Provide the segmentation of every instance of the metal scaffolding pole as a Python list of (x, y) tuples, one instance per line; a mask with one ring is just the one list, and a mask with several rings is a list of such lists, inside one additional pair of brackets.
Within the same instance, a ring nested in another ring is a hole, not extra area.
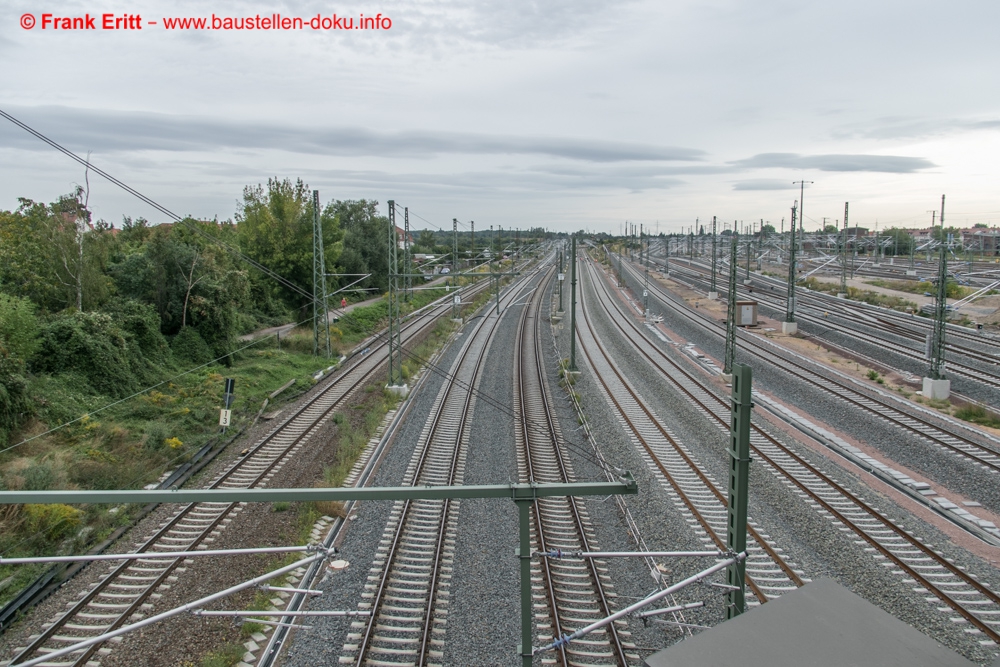
[(326, 358), (331, 357), (331, 343), (329, 327), (329, 310), (327, 296), (325, 261), (319, 194), (318, 190), (313, 190), (313, 300), (314, 356), (319, 354), (321, 335), (324, 339)]
[(727, 311), (727, 326), (725, 356), (723, 373), (727, 375), (732, 374), (735, 355), (736, 341), (736, 299), (738, 266), (737, 259), (739, 235), (734, 229), (731, 239), (731, 250), (729, 280), (729, 287)]

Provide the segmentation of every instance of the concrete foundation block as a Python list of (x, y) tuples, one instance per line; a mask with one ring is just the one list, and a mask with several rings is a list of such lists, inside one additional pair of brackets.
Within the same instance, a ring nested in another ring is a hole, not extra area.
[(409, 387), (407, 383), (402, 385), (387, 385), (386, 389), (391, 393), (401, 398), (406, 398), (409, 392)]
[(732, 374), (730, 373), (720, 373), (720, 376), (725, 384), (730, 385), (732, 384)]
[(927, 377), (923, 377), (922, 395), (926, 398), (936, 400), (945, 400), (949, 398), (950, 394), (950, 380), (944, 379), (934, 379)]
[(796, 322), (783, 322), (781, 326), (782, 333), (788, 335), (792, 335), (797, 333), (798, 326)]
[(718, 292), (716, 291), (710, 291), (707, 298), (710, 300), (714, 300), (718, 299)]

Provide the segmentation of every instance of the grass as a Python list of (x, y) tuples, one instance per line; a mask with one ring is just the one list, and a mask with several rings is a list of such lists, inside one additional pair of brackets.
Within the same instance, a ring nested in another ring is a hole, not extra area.
[[(915, 294), (936, 293), (936, 287), (932, 282), (928, 281), (890, 280), (885, 279), (874, 279), (870, 280), (865, 280), (866, 284)], [(975, 288), (965, 287), (949, 280), (946, 285), (947, 298), (962, 298), (971, 294), (977, 290)]]
[[(847, 286), (847, 298), (903, 312), (909, 312), (918, 310), (916, 303), (897, 296), (887, 295), (871, 290), (863, 290), (855, 287)], [(814, 291), (836, 294), (840, 293), (840, 284), (820, 281), (814, 277), (810, 277), (804, 280), (800, 280), (798, 284)]]
[(199, 663), (199, 667), (232, 667), (242, 660), (242, 656), (246, 653), (246, 649), (242, 644), (232, 643), (223, 646), (205, 655)]
[(963, 420), (993, 428), (1000, 428), (1000, 419), (989, 413), (983, 407), (974, 405), (961, 408), (955, 411), (954, 416)]

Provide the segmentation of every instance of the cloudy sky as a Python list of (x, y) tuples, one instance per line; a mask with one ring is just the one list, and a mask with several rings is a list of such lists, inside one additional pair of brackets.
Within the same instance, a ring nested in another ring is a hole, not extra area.
[[(447, 0), (330, 3), (311, 0), (93, 3), (59, 2), (58, 10), (34, 0), (6, 0), (0, 8), (0, 109), (27, 123), (178, 214), (224, 219), (234, 216), (244, 186), (276, 177), (302, 178), (324, 198), (395, 200), (425, 221), (450, 228), (452, 218), (489, 225), (614, 231), (624, 219), (672, 232), (710, 219), (781, 222), (800, 193), (792, 181), (815, 181), (805, 192), (806, 227), (842, 218), (844, 201), (851, 201), (851, 223), (884, 227), (925, 225), (946, 193), (949, 224), (999, 223), (1000, 57), (994, 32), (1000, 21), (1000, 3), (975, 0), (946, 4), (921, 0), (840, 2), (747, 1)], [(20, 196), (49, 202), (84, 180), (83, 168), (10, 123), (0, 118), (0, 209), (14, 209)], [(207, 17), (388, 15), (392, 28), (378, 31), (231, 31), (165, 30), (165, 17)], [(96, 216), (118, 224), (123, 215), (165, 218), (114, 186), (92, 175), (90, 201)], [(58, 31), (41, 27), (46, 11), (64, 17), (139, 14), (143, 30)], [(34, 29), (21, 28), (25, 13), (36, 19)]]

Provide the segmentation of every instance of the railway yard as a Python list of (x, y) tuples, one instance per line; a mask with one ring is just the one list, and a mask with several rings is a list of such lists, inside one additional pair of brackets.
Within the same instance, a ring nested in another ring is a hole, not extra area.
[[(450, 295), (408, 316), (399, 333), (405, 357), (442, 321), (452, 324), (447, 340), (409, 381), (408, 395), (389, 411), (344, 482), (345, 487), (401, 487), (618, 481), (631, 474), (639, 495), (535, 498), (530, 507), (532, 644), (535, 664), (639, 666), (651, 654), (726, 621), (726, 587), (721, 573), (670, 595), (659, 604), (672, 610), (658, 615), (627, 614), (571, 642), (559, 639), (706, 569), (711, 557), (615, 557), (630, 552), (726, 552), (731, 391), (721, 375), (725, 354), (727, 265), (718, 263), (720, 299), (710, 300), (711, 258), (652, 255), (644, 261), (596, 243), (580, 244), (574, 271), (556, 265), (570, 244), (545, 244), (513, 266), (502, 289), (483, 304), (468, 305), (495, 286), (485, 279), (462, 288), (463, 319), (456, 323)], [(952, 413), (965, 406), (991, 413), (1000, 403), (1000, 335), (994, 330), (948, 324), (946, 346), (952, 403), (924, 400), (918, 391), (927, 366), (925, 342), (933, 320), (799, 287), (796, 334), (784, 335), (785, 279), (740, 268), (737, 298), (757, 302), (758, 323), (736, 331), (735, 361), (753, 368), (753, 395), (745, 583), (748, 611), (827, 576), (975, 664), (990, 664), (1000, 652), (1000, 430), (964, 421)], [(193, 551), (281, 547), (299, 531), (272, 505), (237, 502), (160, 505), (111, 548), (112, 552), (184, 552), (182, 557), (93, 562), (0, 635), (0, 660), (9, 665), (196, 665), (220, 644), (239, 647), (229, 665), (518, 665), (521, 633), (517, 506), (506, 498), (358, 501), (319, 504), (322, 514), (305, 532), (325, 557), (299, 553), (285, 559), (247, 553), (198, 559)], [(388, 338), (379, 334), (363, 343), (277, 418), (244, 433), (188, 486), (223, 489), (316, 486), (341, 420), (385, 386)], [(77, 645), (282, 567), (289, 571), (269, 582), (86, 647)], [(191, 611), (249, 609), (263, 622), (242, 630), (236, 617), (198, 615)], [(881, 267), (872, 276), (903, 277), (906, 267)]]

